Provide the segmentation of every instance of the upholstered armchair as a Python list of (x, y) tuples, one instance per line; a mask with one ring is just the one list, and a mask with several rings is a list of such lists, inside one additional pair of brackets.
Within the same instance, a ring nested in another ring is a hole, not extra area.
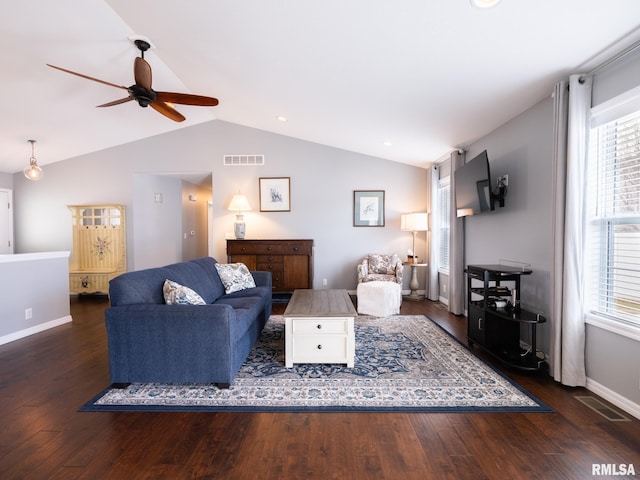
[(403, 275), (403, 267), (401, 259), (395, 254), (390, 255), (382, 254), (369, 254), (361, 263), (357, 265), (358, 279), (358, 283), (377, 281), (391, 281), (397, 283), (402, 287)]

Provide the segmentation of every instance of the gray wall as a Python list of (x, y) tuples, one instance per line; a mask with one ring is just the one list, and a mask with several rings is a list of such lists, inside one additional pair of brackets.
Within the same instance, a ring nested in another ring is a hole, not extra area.
[[(320, 288), (325, 277), (329, 288), (355, 289), (357, 279), (355, 265), (369, 252), (395, 252), (403, 256), (411, 245), (411, 234), (400, 230), (400, 214), (426, 210), (428, 193), (427, 170), (219, 121), (213, 121), (125, 145), (45, 166), (45, 178), (39, 182), (29, 182), (20, 174), (14, 174), (15, 232), (16, 252), (71, 249), (71, 223), (66, 204), (121, 203), (127, 205), (128, 225), (128, 269), (174, 262), (176, 251), (165, 251), (164, 241), (184, 227), (180, 224), (170, 234), (150, 236), (140, 224), (156, 216), (147, 194), (155, 188), (141, 179), (141, 174), (165, 175), (210, 172), (212, 176), (211, 192), (212, 253), (220, 262), (226, 259), (225, 236), (232, 235), (235, 213), (226, 210), (232, 195), (239, 192), (246, 194), (253, 209), (245, 215), (247, 238), (307, 238), (315, 240), (315, 287)], [(353, 190), (386, 190), (386, 227), (353, 227)], [(291, 177), (291, 212), (259, 212), (258, 177)], [(265, 166), (223, 167), (223, 154), (265, 154)], [(422, 258), (426, 257), (425, 236), (419, 234), (416, 249)], [(161, 219), (171, 222), (175, 213), (167, 212)], [(424, 288), (426, 273), (424, 268), (420, 278), (420, 289)]]
[[(486, 148), (494, 187), (498, 176), (509, 175), (509, 183), (504, 207), (500, 208), (496, 202), (496, 210), (465, 218), (465, 264), (493, 264), (505, 259), (530, 264), (534, 274), (521, 278), (521, 301), (523, 308), (550, 317), (550, 282), (552, 243), (552, 203), (551, 186), (552, 176), (553, 100), (549, 97), (467, 148), (466, 160), (470, 160)], [(549, 324), (539, 327), (539, 348), (549, 353)]]
[[(69, 298), (69, 280), (68, 273), (69, 251), (65, 252), (49, 252), (42, 254), (0, 256), (0, 344), (71, 321)], [(32, 317), (27, 319), (25, 313), (25, 309), (31, 309)]]
[(9, 174), (4, 173), (0, 173), (0, 188), (9, 189), (13, 189), (13, 180), (14, 176)]
[[(552, 239), (552, 205), (551, 201), (553, 100), (549, 97), (488, 135), (467, 147), (467, 161), (487, 148), (494, 185), (497, 176), (509, 174), (509, 184), (505, 207), (492, 212), (465, 218), (465, 246), (466, 264), (481, 263), (492, 263), (501, 259), (513, 260), (530, 263), (534, 272), (530, 277), (524, 277), (522, 285), (522, 303), (527, 309), (545, 314), (549, 319)], [(620, 407), (636, 413), (640, 411), (640, 342), (635, 339), (591, 325), (586, 325), (586, 363), (589, 388)], [(594, 79), (593, 105), (601, 103), (640, 85), (640, 52), (598, 74)], [(540, 345), (545, 352), (549, 353), (550, 331), (548, 323), (540, 329)]]

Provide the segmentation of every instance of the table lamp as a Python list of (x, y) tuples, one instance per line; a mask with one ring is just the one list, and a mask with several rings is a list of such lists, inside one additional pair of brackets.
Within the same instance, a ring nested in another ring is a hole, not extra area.
[(236, 239), (244, 239), (246, 226), (244, 220), (243, 212), (252, 210), (251, 209), (250, 205), (245, 195), (239, 194), (234, 195), (228, 208), (231, 211), (236, 211), (236, 220), (234, 223), (234, 232)]

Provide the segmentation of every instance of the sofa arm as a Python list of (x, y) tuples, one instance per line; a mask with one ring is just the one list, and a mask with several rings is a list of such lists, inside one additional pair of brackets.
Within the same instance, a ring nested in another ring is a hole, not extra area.
[(236, 344), (243, 333), (233, 308), (225, 304), (196, 305), (136, 304), (112, 307), (105, 310), (105, 319), (108, 341), (111, 382), (116, 383), (143, 382), (148, 381), (212, 383), (230, 383), (236, 371), (233, 361)]
[(265, 271), (250, 271), (254, 279), (256, 286), (264, 286), (270, 289), (272, 288), (272, 276), (271, 272)]
[(368, 258), (364, 258), (361, 263), (357, 265), (358, 283), (361, 283), (364, 278), (368, 275)]

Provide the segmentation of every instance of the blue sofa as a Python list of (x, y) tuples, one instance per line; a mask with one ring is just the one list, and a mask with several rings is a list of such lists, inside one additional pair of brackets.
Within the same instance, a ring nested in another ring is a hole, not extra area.
[[(162, 267), (125, 273), (111, 280), (109, 288), (110, 306), (104, 313), (108, 340), (110, 375), (112, 384), (147, 383), (213, 383), (222, 388), (228, 388), (257, 340), (271, 313), (272, 281), (271, 272), (251, 272), (257, 287), (226, 294), (215, 266), (216, 260), (209, 256)], [(162, 286), (167, 278), (192, 289), (202, 297), (207, 305), (165, 305)]]

